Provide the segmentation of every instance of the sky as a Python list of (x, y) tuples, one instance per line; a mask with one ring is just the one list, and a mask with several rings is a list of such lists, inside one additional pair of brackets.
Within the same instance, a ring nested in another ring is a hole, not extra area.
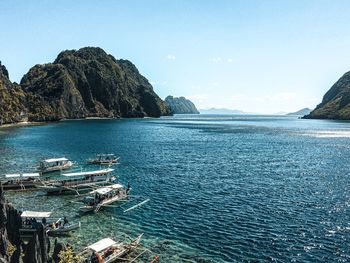
[(274, 1), (232, 0), (228, 1), (222, 0), (210, 1), (200, 0), (148, 1), (88, 0), (30, 1), (0, 0), (1, 31), (0, 36), (0, 61), (7, 67), (12, 81), (20, 82), (23, 75), (34, 65), (52, 62), (62, 50), (77, 49), (87, 46), (98, 46), (118, 59), (122, 58), (132, 61), (150, 82), (159, 96), (164, 99), (167, 95), (184, 96), (192, 100), (198, 108), (205, 109), (213, 107), (234, 109), (259, 113), (291, 112), (306, 107), (314, 108), (321, 101), (324, 94), (344, 73), (350, 70), (350, 2), (337, 0)]

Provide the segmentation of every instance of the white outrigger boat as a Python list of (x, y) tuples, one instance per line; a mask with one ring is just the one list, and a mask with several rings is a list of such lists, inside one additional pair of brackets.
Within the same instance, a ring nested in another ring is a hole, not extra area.
[(49, 194), (75, 193), (79, 194), (79, 191), (89, 191), (97, 186), (102, 185), (106, 185), (111, 184), (115, 181), (115, 177), (108, 175), (115, 170), (107, 167), (107, 169), (103, 169), (99, 170), (82, 172), (65, 173), (61, 175), (65, 178), (62, 180), (57, 180), (53, 182), (47, 183), (43, 183), (43, 185), (38, 185), (37, 187), (42, 190)]
[(20, 237), (25, 242), (29, 241), (32, 237), (37, 231), (38, 226), (39, 226), (41, 222), (45, 227), (47, 225), (47, 221), (51, 216), (51, 212), (30, 211), (23, 211), (21, 214), (21, 228), (19, 229)]
[(36, 185), (41, 184), (40, 175), (39, 173), (23, 173), (19, 174), (8, 174), (4, 175), (4, 177), (1, 181), (2, 186), (4, 190), (26, 190), (30, 188), (35, 188)]
[(67, 221), (65, 217), (66, 222), (61, 218), (57, 220), (51, 217), (52, 212), (32, 211), (23, 211), (21, 214), (22, 223), (22, 227), (20, 229), (20, 234), (22, 239), (27, 239), (31, 237), (37, 230), (38, 224), (43, 224), (45, 229), (47, 233), (52, 234), (66, 234), (81, 227), (81, 222), (75, 223), (68, 223), (68, 219)]
[[(89, 246), (83, 251), (78, 255), (85, 255), (83, 254), (89, 255), (89, 251), (91, 256), (88, 260), (95, 262), (92, 260), (97, 260), (96, 262), (112, 263), (115, 262), (131, 262), (133, 261), (126, 258), (129, 254), (138, 248), (143, 234), (141, 234), (135, 239), (130, 242), (126, 243), (120, 242), (119, 243), (110, 238), (105, 238)], [(134, 258), (135, 260), (140, 254)]]
[(65, 235), (70, 232), (80, 228), (81, 226), (81, 222), (75, 223), (67, 223), (65, 224), (63, 220), (60, 217), (60, 219), (55, 222), (56, 223), (51, 224), (47, 230), (47, 234), (52, 235)]
[(97, 154), (95, 159), (89, 159), (86, 161), (90, 164), (98, 164), (102, 165), (104, 164), (108, 165), (117, 163), (120, 158), (121, 157), (117, 157), (113, 154)]
[(115, 202), (126, 199), (130, 190), (130, 189), (129, 185), (127, 189), (125, 189), (123, 185), (119, 184), (114, 184), (106, 187), (100, 188), (99, 188), (89, 193), (91, 195), (90, 197), (86, 197), (84, 201), (85, 205), (80, 207), (79, 210), (84, 213), (88, 212), (92, 212), (97, 213), (102, 207), (107, 206)]
[(73, 166), (73, 162), (64, 157), (60, 158), (56, 158), (48, 159), (41, 161), (37, 170), (39, 171), (37, 172), (46, 173), (53, 172), (71, 168)]

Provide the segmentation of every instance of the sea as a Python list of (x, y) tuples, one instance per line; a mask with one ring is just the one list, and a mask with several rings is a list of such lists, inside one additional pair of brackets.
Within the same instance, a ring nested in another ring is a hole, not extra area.
[[(70, 222), (81, 222), (81, 228), (69, 236), (58, 240), (72, 245), (77, 251), (107, 236), (119, 240), (144, 233), (141, 244), (160, 257), (158, 262), (350, 262), (350, 122), (327, 120), (306, 120), (291, 116), (235, 115), (177, 115), (170, 117), (137, 119), (93, 120), (70, 120), (53, 123), (20, 127), (0, 128), (0, 174), (33, 171), (40, 160), (55, 157), (66, 157), (77, 163), (71, 171), (100, 170), (100, 165), (87, 165), (85, 161), (99, 153), (114, 153), (120, 157), (120, 163), (114, 166), (119, 182), (132, 188), (130, 201), (106, 208), (95, 214), (82, 215), (78, 213), (79, 204), (74, 196), (48, 196), (39, 191), (17, 192), (6, 192), (6, 198), (19, 210), (52, 211), (55, 218), (66, 216)], [(147, 199), (151, 201), (126, 213), (126, 209)]]

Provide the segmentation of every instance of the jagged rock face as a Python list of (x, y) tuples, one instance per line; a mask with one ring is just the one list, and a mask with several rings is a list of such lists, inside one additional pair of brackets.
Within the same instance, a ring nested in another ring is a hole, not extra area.
[(350, 119), (350, 72), (347, 72), (336, 82), (324, 96), (322, 102), (308, 115), (304, 116), (304, 118), (325, 119), (346, 119), (346, 120)]
[(8, 72), (5, 66), (1, 65), (0, 61), (0, 125), (10, 123), (22, 121), (26, 119), (25, 95), (20, 86), (18, 84), (10, 82)]
[[(30, 263), (36, 263), (57, 262), (49, 256), (50, 246), (50, 242), (42, 223), (37, 223), (35, 232), (33, 232), (33, 237), (29, 240), (27, 245), (21, 241), (20, 233), (20, 229), (22, 226), (22, 220), (18, 211), (10, 204), (5, 199), (1, 184), (0, 187), (0, 262), (21, 263), (19, 262)], [(12, 255), (9, 254), (10, 246), (14, 246), (15, 250)], [(60, 246), (56, 246), (53, 251), (59, 252)]]
[(36, 231), (31, 239), (26, 246), (26, 249), (24, 255), (23, 261), (26, 263), (44, 263), (48, 262), (49, 258), (48, 254), (50, 247), (50, 245), (48, 237), (45, 231), (44, 226), (40, 223), (38, 223), (36, 227)]
[(50, 258), (49, 263), (51, 263), (55, 262), (59, 263), (60, 261), (59, 255), (61, 251), (63, 251), (68, 247), (62, 243), (57, 243), (54, 247), (54, 251), (53, 251), (51, 259)]
[[(12, 245), (16, 247), (18, 251), (21, 251), (20, 244), (20, 238), (19, 233), (20, 223), (18, 226), (18, 222), (20, 222), (20, 217), (17, 211), (5, 201), (4, 194), (2, 190), (2, 186), (0, 186), (0, 262), (13, 262), (16, 255), (9, 255), (9, 246)], [(21, 261), (16, 261), (19, 262)]]
[(165, 102), (170, 108), (173, 114), (199, 114), (199, 112), (196, 108), (194, 104), (189, 100), (184, 97), (179, 97), (167, 96), (165, 100)]
[(65, 118), (104, 117), (157, 117), (171, 114), (170, 110), (154, 91), (147, 79), (140, 74), (135, 66), (130, 62), (126, 60), (116, 60), (113, 56), (106, 54), (101, 48), (95, 48), (89, 47), (80, 49), (78, 51), (72, 50), (61, 52), (53, 63), (42, 65), (37, 65), (30, 69), (28, 73), (21, 79), (21, 85), (23, 89), (27, 94), (27, 104), (29, 108), (29, 119), (35, 121), (44, 121), (57, 120)]

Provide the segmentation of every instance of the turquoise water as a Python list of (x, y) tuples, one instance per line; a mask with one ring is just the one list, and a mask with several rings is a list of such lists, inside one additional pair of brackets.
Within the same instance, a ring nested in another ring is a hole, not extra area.
[(6, 194), (8, 199), (20, 209), (52, 210), (57, 218), (63, 213), (73, 220), (82, 222), (82, 228), (65, 240), (73, 244), (78, 249), (101, 238), (109, 236), (119, 238), (125, 233), (133, 237), (144, 232), (144, 244), (160, 255), (160, 262), (252, 262), (256, 261), (295, 262), (350, 262), (350, 177), (350, 122), (303, 120), (292, 117), (264, 116), (195, 116), (187, 115), (155, 119), (67, 121), (45, 125), (0, 129), (0, 174), (27, 171), (43, 158), (65, 156), (83, 165), (85, 160), (97, 153), (106, 152), (115, 153), (121, 157), (116, 173), (123, 184), (130, 182), (133, 194), (152, 200), (140, 208), (124, 214), (122, 208), (108, 208), (97, 214), (80, 217), (76, 212), (79, 205), (68, 202), (73, 198), (68, 196), (62, 197), (46, 196), (36, 192)]

